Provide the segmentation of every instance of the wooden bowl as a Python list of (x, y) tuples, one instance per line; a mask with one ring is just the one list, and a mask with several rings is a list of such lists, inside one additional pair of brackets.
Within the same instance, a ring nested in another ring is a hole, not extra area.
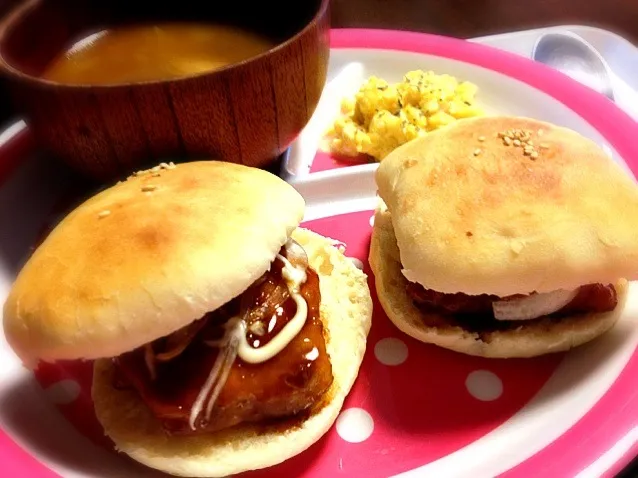
[[(329, 51), (329, 0), (304, 0), (216, 1), (182, 0), (171, 2), (143, 0), (28, 0), (11, 12), (0, 26), (0, 69), (8, 80), (9, 91), (33, 132), (46, 149), (79, 171), (97, 180), (108, 181), (159, 160), (182, 158), (212, 158), (266, 168), (285, 150), (309, 120), (316, 107), (325, 83)], [(230, 23), (266, 35), (278, 42), (276, 47), (254, 58), (211, 72), (172, 80), (105, 86), (64, 85), (38, 78), (53, 58), (83, 36), (110, 26), (132, 23), (183, 20)]]

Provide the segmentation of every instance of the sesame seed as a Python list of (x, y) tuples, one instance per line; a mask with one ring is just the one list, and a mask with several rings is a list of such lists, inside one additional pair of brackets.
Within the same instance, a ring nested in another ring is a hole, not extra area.
[(525, 143), (530, 146), (534, 146), (534, 144), (532, 140), (529, 140)]
[(525, 142), (529, 140), (531, 136), (531, 131), (527, 130), (517, 129), (509, 129), (509, 130), (499, 133), (499, 137), (505, 138), (506, 137), (520, 141)]
[(510, 146), (512, 143), (512, 139), (509, 137), (505, 136), (503, 139), (504, 144), (508, 146)]
[(519, 139), (515, 139), (513, 142), (514, 146), (521, 146), (521, 141)]
[(540, 142), (539, 147), (543, 149), (547, 149), (549, 148), (549, 144), (545, 143), (541, 143)]
[(144, 192), (149, 192), (153, 191), (158, 187), (154, 185), (143, 185), (141, 189), (143, 193)]
[(484, 137), (486, 136), (479, 136), (478, 139), (479, 142), (484, 142), (486, 138)]
[(111, 214), (110, 210), (104, 210), (98, 213), (98, 218), (102, 218), (106, 217)]
[(176, 168), (176, 165), (172, 161), (168, 163), (168, 169), (172, 169)]
[(538, 152), (535, 151), (531, 153), (530, 156), (533, 159), (537, 159), (539, 155), (538, 156)]
[(510, 246), (512, 250), (515, 254), (520, 254), (524, 248), (524, 244), (519, 240), (512, 240), (510, 244)]
[(475, 149), (473, 153), (474, 155), (475, 156), (479, 156), (477, 155), (481, 154), (481, 150), (479, 149)]

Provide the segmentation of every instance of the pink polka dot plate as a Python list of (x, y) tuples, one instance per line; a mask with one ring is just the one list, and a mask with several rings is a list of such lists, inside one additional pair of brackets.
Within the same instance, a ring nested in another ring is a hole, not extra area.
[[(248, 477), (388, 477), (445, 477), (612, 476), (638, 453), (638, 390), (634, 384), (638, 371), (638, 296), (634, 285), (622, 319), (610, 333), (569, 353), (528, 360), (491, 360), (469, 357), (416, 342), (393, 327), (376, 301), (368, 348), (359, 376), (335, 425), (319, 442), (302, 454), (274, 468), (244, 474)], [(489, 111), (532, 116), (568, 126), (600, 143), (612, 157), (634, 172), (638, 166), (637, 124), (606, 99), (555, 72), (530, 61), (476, 44), (429, 35), (400, 32), (360, 30), (335, 30), (332, 35), (332, 52), (328, 83), (315, 116), (291, 148), (284, 174), (308, 200), (304, 226), (345, 243), (347, 255), (370, 274), (367, 258), (375, 198), (374, 164), (346, 166), (323, 153), (316, 154), (318, 133), (333, 119), (340, 97), (354, 90), (362, 79), (373, 73), (394, 82), (409, 69), (430, 69), (467, 79), (479, 85), (480, 98)], [(92, 476), (140, 477), (160, 475), (114, 453), (94, 417), (89, 391), (91, 364), (69, 363), (40, 366), (34, 376), (22, 368), (0, 336), (0, 462), (7, 477)], [(0, 135), (0, 293), (4, 297), (23, 260), (42, 235), (81, 193), (73, 176), (36, 153), (29, 131), (19, 122)]]

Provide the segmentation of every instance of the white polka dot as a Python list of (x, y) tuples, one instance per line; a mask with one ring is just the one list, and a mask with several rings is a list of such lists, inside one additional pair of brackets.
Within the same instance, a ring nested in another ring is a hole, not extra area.
[(45, 394), (49, 401), (55, 404), (61, 405), (70, 403), (77, 399), (81, 390), (80, 385), (75, 380), (65, 379), (51, 385), (45, 389)]
[(360, 408), (351, 408), (341, 412), (336, 421), (336, 429), (339, 436), (344, 440), (351, 443), (359, 443), (364, 441), (371, 436), (374, 428), (374, 422), (370, 414), (366, 411)]
[(485, 370), (477, 370), (468, 374), (465, 383), (468, 392), (475, 398), (481, 401), (492, 401), (497, 399), (503, 394), (503, 384), (500, 378), (492, 372)]
[(401, 364), (407, 359), (408, 353), (407, 345), (401, 340), (396, 338), (389, 337), (379, 340), (376, 344), (374, 350), (375, 357), (384, 365), (393, 366)]
[(355, 266), (356, 267), (362, 271), (364, 266), (363, 263), (360, 259), (356, 258), (350, 258), (350, 259)]
[(375, 219), (375, 215), (372, 215), (369, 220), (369, 223), (372, 228), (374, 225)]

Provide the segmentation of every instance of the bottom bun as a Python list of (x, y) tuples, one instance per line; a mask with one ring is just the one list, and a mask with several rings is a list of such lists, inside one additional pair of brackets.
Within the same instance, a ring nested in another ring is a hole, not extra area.
[(332, 426), (357, 376), (366, 347), (366, 341), (371, 322), (372, 304), (365, 274), (332, 245), (333, 241), (304, 229), (297, 229), (292, 235), (307, 251), (311, 267), (320, 275), (321, 315), (327, 333), (326, 344), (332, 365), (334, 381), (318, 411), (302, 421), (293, 419), (289, 428), (280, 423), (271, 427), (247, 424), (210, 434), (186, 437), (172, 437), (165, 434), (161, 426), (135, 392), (128, 390), (118, 390), (112, 387), (114, 369), (110, 360), (100, 360), (95, 363), (92, 393), (96, 414), (106, 433), (114, 442), (117, 449), (145, 465), (174, 475), (198, 477), (218, 477), (271, 466), (297, 455), (319, 440)]
[(469, 355), (494, 358), (532, 357), (557, 352), (565, 351), (592, 340), (612, 328), (620, 316), (626, 301), (628, 286), (624, 279), (615, 284), (619, 303), (614, 310), (607, 313), (585, 314), (571, 316), (559, 319), (540, 319), (523, 323), (515, 329), (477, 333), (462, 328), (443, 315), (425, 313), (416, 307), (406, 292), (407, 280), (403, 275), (398, 248), (389, 211), (381, 210), (376, 213), (371, 243), (369, 262), (375, 278), (375, 285), (380, 304), (392, 322), (403, 332), (418, 340)]

